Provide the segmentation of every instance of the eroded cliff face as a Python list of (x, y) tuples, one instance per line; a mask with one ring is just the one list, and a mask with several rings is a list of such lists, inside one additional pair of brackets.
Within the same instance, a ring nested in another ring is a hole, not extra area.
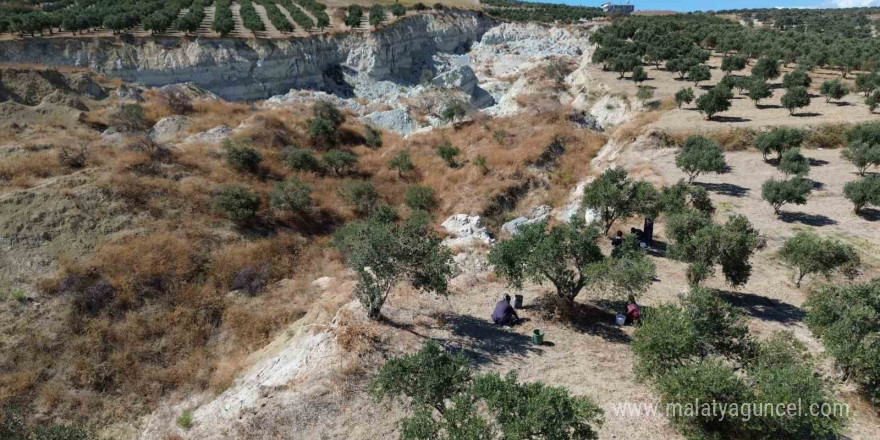
[(262, 99), (287, 92), (292, 88), (324, 89), (343, 94), (352, 93), (351, 80), (355, 78), (410, 84), (417, 82), (422, 70), (432, 68), (432, 55), (439, 53), (464, 53), (496, 22), (481, 13), (457, 11), (443, 14), (427, 14), (406, 18), (372, 33), (350, 33), (318, 38), (293, 38), (289, 40), (172, 38), (75, 38), (29, 39), (0, 42), (0, 62), (86, 67), (109, 76), (153, 86), (192, 81), (228, 100)]

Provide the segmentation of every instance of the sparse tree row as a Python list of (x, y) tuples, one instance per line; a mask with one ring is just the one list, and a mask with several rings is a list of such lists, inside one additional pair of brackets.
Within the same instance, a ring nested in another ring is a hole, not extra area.
[[(0, 6), (0, 33), (8, 32), (31, 36), (50, 34), (56, 28), (76, 34), (101, 29), (109, 29), (116, 33), (123, 32), (139, 25), (155, 35), (173, 29), (188, 33), (196, 32), (205, 18), (205, 8), (213, 4), (215, 0), (175, 0), (171, 1), (149, 0), (145, 1), (125, 0), (120, 1), (106, 0), (64, 0), (42, 4), (42, 9)], [(300, 0), (296, 2), (316, 17), (317, 23), (289, 0), (278, 1), (288, 11), (295, 23), (305, 29), (329, 27), (330, 21), (324, 4), (311, 0)], [(230, 0), (216, 0), (214, 20), (210, 28), (224, 36), (234, 31), (234, 23)], [(293, 32), (293, 26), (273, 0), (258, 0), (265, 7), (268, 18), (276, 28), (283, 32)], [(242, 0), (240, 14), (245, 28), (252, 31), (263, 31), (266, 27), (250, 0)], [(188, 10), (180, 17), (182, 9)]]
[(520, 22), (535, 21), (549, 23), (557, 22), (568, 23), (575, 23), (582, 19), (588, 20), (605, 15), (601, 8), (593, 7), (584, 7), (559, 4), (553, 4), (533, 2), (526, 2), (507, 0), (485, 0), (481, 2), (487, 13), (500, 19)]

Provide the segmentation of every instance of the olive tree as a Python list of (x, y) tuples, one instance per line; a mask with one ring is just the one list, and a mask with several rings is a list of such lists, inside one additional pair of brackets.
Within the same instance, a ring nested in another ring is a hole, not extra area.
[(869, 175), (854, 181), (847, 182), (844, 187), (844, 193), (847, 199), (853, 203), (855, 213), (859, 214), (866, 205), (880, 206), (880, 175)]
[(750, 257), (763, 243), (757, 231), (744, 216), (732, 215), (724, 225), (717, 225), (708, 217), (699, 211), (687, 210), (669, 216), (667, 220), (667, 236), (673, 241), (668, 251), (671, 257), (688, 263), (687, 276), (690, 284), (694, 286), (713, 275), (715, 265), (720, 265), (727, 282), (734, 286), (744, 285), (748, 281), (751, 271)]
[(754, 77), (747, 82), (748, 94), (749, 99), (753, 101), (754, 105), (758, 108), (759, 101), (772, 96), (772, 91), (770, 87), (763, 78), (758, 77)]
[(688, 69), (688, 79), (694, 82), (694, 86), (697, 86), (699, 82), (706, 81), (711, 79), (711, 72), (708, 66), (704, 64), (697, 64)]
[(604, 223), (604, 235), (606, 235), (615, 221), (619, 219), (627, 218), (635, 212), (637, 205), (637, 184), (628, 178), (627, 172), (621, 168), (613, 168), (606, 171), (584, 189), (583, 200), (584, 207), (598, 212), (599, 219)]
[(396, 169), (400, 178), (412, 171), (415, 167), (411, 159), (408, 151), (405, 150), (400, 152), (388, 162), (391, 169)]
[(275, 208), (291, 212), (303, 212), (308, 210), (312, 205), (312, 201), (310, 195), (313, 189), (311, 185), (300, 181), (294, 178), (292, 178), (285, 182), (277, 182), (273, 185), (273, 189), (270, 198), (270, 203)]
[(790, 115), (794, 115), (795, 110), (801, 108), (809, 106), (811, 101), (809, 94), (806, 88), (802, 86), (795, 86), (788, 89), (786, 93), (782, 96), (781, 101), (782, 106), (790, 111)]
[(841, 81), (836, 79), (834, 80), (829, 80), (823, 82), (820, 88), (820, 94), (826, 98), (826, 102), (830, 102), (832, 99), (839, 100), (848, 94), (849, 91), (845, 85), (840, 82)]
[(545, 439), (552, 440), (589, 440), (597, 438), (597, 429), (602, 423), (602, 410), (585, 396), (572, 396), (566, 388), (547, 386), (540, 382), (520, 383), (514, 371), (502, 376), (497, 373), (476, 374), (461, 353), (455, 355), (449, 354), (435, 342), (428, 342), (419, 352), (392, 359), (382, 366), (371, 383), (370, 394), (377, 400), (394, 399), (408, 406), (410, 414), (398, 423), (401, 440), (450, 440), (503, 438), (513, 440)]
[(860, 258), (852, 246), (832, 238), (822, 238), (810, 232), (804, 231), (788, 239), (779, 251), (779, 258), (796, 269), (795, 282), (799, 288), (804, 277), (811, 274), (821, 274), (827, 277), (837, 270), (851, 278), (857, 275), (860, 264)]
[(763, 133), (756, 138), (753, 146), (760, 151), (765, 161), (767, 161), (770, 154), (775, 152), (779, 161), (784, 152), (789, 149), (800, 147), (808, 134), (801, 130), (785, 127), (777, 127), (768, 132)]
[(697, 99), (696, 104), (698, 111), (706, 116), (706, 120), (711, 120), (715, 114), (728, 110), (731, 105), (731, 101), (733, 97), (732, 92), (727, 88), (721, 85), (717, 85), (711, 90)]
[(689, 88), (684, 88), (675, 93), (674, 99), (679, 109), (681, 108), (683, 104), (690, 104), (695, 98), (694, 92), (692, 88), (688, 87)]
[(375, 319), (379, 317), (382, 308), (393, 288), (400, 282), (406, 282), (418, 290), (445, 295), (448, 290), (448, 281), (454, 273), (456, 268), (449, 249), (442, 245), (439, 237), (425, 227), (410, 227), (370, 219), (370, 220), (353, 222), (342, 229), (334, 236), (333, 243), (344, 257), (345, 264), (355, 272), (357, 279), (354, 294), (367, 311), (368, 318)]
[(728, 76), (734, 71), (739, 71), (745, 69), (747, 63), (747, 59), (742, 56), (731, 56), (722, 58), (721, 70), (725, 72)]
[(810, 163), (809, 159), (801, 154), (800, 147), (784, 152), (779, 160), (778, 169), (788, 176), (794, 175), (797, 176), (806, 176), (810, 170)]
[(780, 210), (783, 205), (791, 203), (798, 205), (803, 205), (807, 203), (807, 198), (811, 192), (813, 187), (813, 182), (798, 176), (785, 180), (769, 179), (762, 184), (762, 198), (772, 206), (776, 215), (780, 215)]
[(880, 165), (880, 144), (870, 144), (869, 142), (861, 140), (852, 140), (841, 152), (841, 156), (846, 160), (850, 162), (857, 168), (857, 172), (859, 176), (864, 176), (867, 169), (872, 166), (876, 166)]
[(555, 286), (558, 297), (573, 300), (590, 280), (591, 266), (602, 262), (603, 256), (597, 244), (599, 233), (596, 228), (588, 227), (582, 217), (578, 216), (571, 223), (558, 225), (548, 229), (545, 223), (539, 222), (521, 227), (516, 235), (493, 246), (489, 254), (489, 260), (495, 267), (495, 271), (512, 285), (520, 289), (525, 281), (543, 282), (548, 280)]
[(676, 157), (676, 165), (688, 175), (688, 183), (692, 183), (700, 173), (724, 173), (727, 168), (723, 150), (714, 140), (703, 136), (693, 135), (688, 137)]

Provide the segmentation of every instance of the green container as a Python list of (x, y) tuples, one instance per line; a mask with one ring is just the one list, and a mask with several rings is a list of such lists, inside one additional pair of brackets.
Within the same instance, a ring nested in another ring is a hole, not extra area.
[(535, 329), (533, 332), (532, 336), (532, 340), (534, 344), (539, 345), (543, 344), (544, 338), (544, 331), (543, 331), (539, 329)]

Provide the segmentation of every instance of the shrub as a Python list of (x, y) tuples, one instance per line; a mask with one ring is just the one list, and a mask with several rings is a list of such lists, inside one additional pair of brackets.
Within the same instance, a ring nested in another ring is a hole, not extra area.
[(353, 208), (356, 213), (362, 216), (369, 215), (373, 210), (379, 199), (379, 195), (372, 183), (359, 181), (346, 181), (343, 185), (340, 191), (340, 196), (347, 204)]
[(771, 80), (779, 77), (780, 73), (778, 60), (773, 59), (766, 57), (761, 57), (756, 63), (752, 70), (752, 75), (759, 77), (765, 80)]
[(715, 114), (728, 110), (731, 104), (732, 94), (726, 87), (720, 86), (716, 86), (711, 90), (698, 98), (696, 107), (700, 113), (705, 115), (707, 120), (711, 120)]
[(457, 119), (464, 116), (466, 114), (466, 110), (463, 104), (459, 102), (455, 101), (445, 107), (440, 116), (443, 121), (449, 122), (453, 122)]
[(590, 269), (590, 265), (601, 262), (603, 258), (601, 251), (597, 245), (598, 230), (587, 226), (581, 216), (577, 216), (571, 223), (558, 225), (547, 231), (547, 225), (541, 222), (523, 226), (514, 236), (493, 246), (489, 254), (489, 260), (495, 267), (495, 272), (508, 281), (513, 286), (521, 288), (525, 280), (539, 281), (548, 280), (554, 285), (558, 296), (572, 301), (589, 281), (586, 274)]
[(744, 285), (748, 281), (751, 272), (750, 257), (762, 243), (758, 233), (744, 216), (732, 215), (723, 226), (716, 225), (703, 213), (689, 210), (670, 215), (667, 220), (667, 235), (672, 241), (668, 252), (671, 257), (688, 263), (687, 276), (690, 285), (695, 286), (714, 274), (714, 265), (720, 265), (727, 282), (734, 286)]
[(391, 4), (390, 10), (395, 17), (401, 17), (405, 15), (406, 13), (406, 8), (398, 2), (395, 2), (392, 6)]
[(331, 122), (323, 118), (314, 118), (309, 120), (309, 136), (311, 141), (314, 146), (327, 149), (332, 148), (336, 145), (337, 129)]
[(880, 313), (880, 278), (866, 283), (845, 286), (839, 285), (828, 285), (820, 287), (810, 294), (804, 306), (807, 312), (806, 322), (812, 331), (821, 339), (826, 350), (835, 360), (837, 365), (844, 373), (864, 387), (874, 404), (880, 403), (880, 346), (876, 342), (880, 337), (880, 328), (877, 324)]
[(356, 272), (357, 283), (353, 292), (367, 311), (367, 315), (372, 319), (378, 318), (391, 290), (400, 282), (407, 281), (414, 289), (446, 295), (448, 288), (448, 281), (456, 269), (449, 249), (442, 245), (440, 237), (424, 228), (403, 227), (390, 223), (369, 220), (354, 222), (346, 226), (335, 235), (333, 242), (343, 255), (347, 266)]
[(747, 65), (747, 59), (742, 56), (729, 56), (722, 59), (721, 70), (725, 72), (729, 75), (734, 71), (744, 70)]
[(345, 116), (337, 109), (335, 105), (327, 101), (319, 100), (313, 104), (312, 110), (314, 118), (320, 118), (326, 120), (334, 127), (338, 127), (345, 122)]
[(822, 83), (820, 90), (821, 95), (826, 96), (826, 102), (830, 102), (832, 99), (839, 100), (848, 94), (848, 88), (838, 80), (830, 80)]
[(719, 145), (714, 141), (708, 138), (696, 135), (693, 135), (687, 138), (679, 153), (676, 156), (676, 165), (688, 175), (688, 183), (692, 183), (700, 173), (722, 173), (726, 171), (727, 167), (723, 151)]
[(449, 142), (445, 142), (437, 147), (437, 155), (443, 159), (447, 164), (451, 168), (457, 168), (459, 165), (455, 159), (460, 155), (460, 149), (451, 145)]
[(404, 150), (399, 152), (396, 156), (389, 161), (389, 168), (398, 170), (398, 175), (402, 177), (414, 169), (415, 167), (410, 157), (409, 152)]
[(283, 210), (293, 212), (303, 212), (308, 210), (312, 205), (310, 194), (313, 188), (310, 185), (293, 178), (283, 182), (277, 182), (273, 185), (273, 189), (270, 198), (270, 202), (273, 207)]
[(795, 278), (796, 284), (799, 288), (804, 277), (811, 274), (821, 274), (829, 277), (836, 269), (851, 278), (857, 275), (860, 262), (860, 258), (852, 246), (831, 238), (822, 238), (810, 232), (803, 231), (787, 240), (779, 252), (779, 256), (782, 261), (791, 265), (798, 270)]
[(872, 166), (876, 166), (880, 165), (880, 144), (871, 144), (866, 141), (856, 139), (848, 143), (846, 147), (841, 152), (841, 156), (846, 160), (850, 162), (857, 168), (857, 172), (859, 176), (864, 176), (867, 169)]
[(674, 99), (679, 109), (681, 108), (684, 103), (690, 104), (695, 98), (695, 96), (692, 88), (688, 87), (689, 88), (684, 88), (676, 92)]
[(179, 91), (171, 91), (163, 94), (163, 100), (169, 108), (174, 114), (181, 115), (192, 113), (194, 109), (192, 102), (188, 95)]
[(238, 224), (244, 224), (252, 221), (255, 217), (260, 205), (259, 197), (243, 185), (223, 185), (213, 199), (214, 208), (222, 213), (230, 220)]
[(847, 182), (844, 187), (844, 195), (854, 204), (854, 213), (859, 214), (866, 205), (880, 206), (880, 175), (870, 175), (851, 182)]
[(382, 137), (382, 132), (370, 125), (366, 125), (366, 132), (365, 143), (368, 148), (375, 149), (381, 148), (383, 144)]
[(648, 75), (642, 66), (635, 66), (632, 71), (632, 80), (637, 83), (641, 83), (648, 79)]
[(807, 135), (806, 131), (785, 127), (776, 127), (769, 132), (763, 133), (756, 138), (754, 145), (761, 153), (766, 162), (770, 153), (775, 152), (780, 161), (783, 154), (788, 149), (800, 147)]
[(681, 180), (675, 184), (664, 188), (659, 195), (660, 209), (670, 215), (684, 212), (690, 210), (696, 210), (705, 217), (710, 217), (715, 211), (707, 190), (700, 186), (691, 185), (684, 182), (684, 180)]
[(489, 173), (490, 170), (488, 166), (487, 158), (482, 155), (477, 155), (474, 160), (474, 165), (480, 169), (481, 174), (485, 175)]
[(363, 14), (363, 10), (361, 6), (356, 4), (353, 4), (348, 6), (346, 15), (344, 21), (345, 25), (350, 27), (355, 28), (360, 26)]
[(89, 149), (83, 146), (79, 147), (74, 147), (64, 145), (66, 146), (61, 146), (58, 152), (58, 162), (61, 166), (74, 169), (79, 169), (85, 167), (88, 161), (89, 153)]
[(813, 187), (812, 181), (797, 176), (786, 180), (776, 180), (772, 178), (764, 182), (762, 186), (762, 198), (773, 206), (775, 215), (779, 215), (781, 207), (786, 204), (791, 203), (798, 205), (803, 205), (807, 203), (807, 198), (811, 192)]
[(433, 9), (439, 11), (441, 11), (445, 8), (443, 4), (438, 2), (433, 4)]
[(260, 293), (264, 292), (268, 284), (270, 275), (269, 270), (266, 264), (247, 265), (236, 272), (235, 273), (229, 286), (232, 291), (238, 291), (248, 296), (253, 297)]
[(341, 175), (349, 173), (358, 162), (358, 156), (355, 154), (347, 151), (334, 149), (327, 152), (322, 156), (323, 165), (328, 168), (333, 169), (337, 175)]
[(150, 127), (145, 115), (144, 108), (138, 104), (123, 104), (119, 109), (110, 116), (110, 125), (117, 130), (121, 132), (134, 132), (144, 130)]
[(423, 210), (429, 212), (437, 208), (438, 203), (436, 199), (434, 190), (430, 186), (422, 185), (413, 185), (409, 187), (408, 186), (405, 197), (405, 202), (408, 207), (414, 210)]
[(876, 90), (871, 94), (865, 98), (865, 105), (869, 107), (869, 112), (873, 113), (880, 105), (880, 90)]
[(642, 101), (646, 101), (654, 97), (654, 89), (650, 87), (644, 86), (639, 86), (636, 95), (637, 99)]
[(802, 155), (799, 147), (783, 153), (779, 162), (778, 169), (788, 176), (806, 176), (810, 170), (810, 163), (808, 158)]
[(385, 8), (381, 5), (376, 4), (371, 6), (369, 12), (369, 22), (371, 26), (377, 26), (381, 24), (385, 19)]
[(301, 149), (294, 147), (290, 147), (283, 152), (284, 163), (291, 169), (295, 171), (305, 171), (318, 172), (322, 171), (321, 163), (311, 150), (305, 149)]
[(795, 86), (787, 90), (788, 91), (781, 97), (781, 103), (784, 108), (788, 109), (791, 115), (794, 115), (794, 111), (797, 109), (809, 106), (811, 101), (807, 89), (801, 86)]
[(182, 429), (189, 430), (193, 425), (193, 413), (190, 409), (182, 413), (176, 420), (176, 424)]
[(258, 173), (260, 166), (263, 159), (261, 154), (253, 148), (238, 145), (227, 139), (224, 143), (224, 148), (226, 151), (226, 160), (229, 165), (240, 171), (252, 173)]

